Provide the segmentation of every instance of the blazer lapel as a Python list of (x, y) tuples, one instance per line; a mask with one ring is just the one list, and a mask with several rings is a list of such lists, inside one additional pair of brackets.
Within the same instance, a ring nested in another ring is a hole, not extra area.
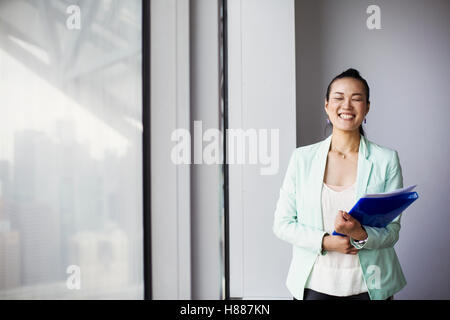
[(373, 164), (372, 160), (368, 159), (369, 155), (368, 143), (366, 138), (361, 135), (359, 150), (358, 159), (357, 179), (356, 200), (357, 200), (365, 193), (366, 193), (368, 182), (371, 172)]
[(311, 166), (311, 171), (310, 190), (311, 200), (313, 205), (312, 208), (318, 211), (312, 214), (314, 218), (313, 221), (314, 226), (322, 230), (324, 229), (322, 207), (321, 203), (323, 183), (328, 153), (330, 147), (332, 135), (331, 135), (321, 143), (315, 156), (313, 162)]
[[(312, 213), (313, 219), (313, 225), (323, 230), (324, 226), (323, 221), (322, 204), (321, 206), (322, 198), (322, 192), (324, 176), (325, 172), (328, 153), (331, 143), (332, 134), (329, 137), (322, 141), (311, 165), (311, 171), (309, 184), (310, 188), (309, 193), (311, 197), (311, 208), (319, 214)], [(361, 135), (358, 157), (357, 178), (356, 199), (358, 200), (366, 191), (373, 164), (371, 160), (368, 158), (369, 154), (368, 143), (365, 137)]]

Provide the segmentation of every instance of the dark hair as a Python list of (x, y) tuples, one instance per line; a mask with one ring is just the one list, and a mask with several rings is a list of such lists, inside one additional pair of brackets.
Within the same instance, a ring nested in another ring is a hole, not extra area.
[[(348, 69), (335, 77), (334, 77), (329, 84), (327, 88), (326, 95), (326, 99), (328, 102), (329, 98), (330, 90), (332, 85), (336, 80), (344, 78), (352, 78), (358, 80), (362, 82), (365, 88), (366, 94), (366, 102), (370, 104), (369, 96), (370, 98), (370, 89), (367, 82), (364, 78), (362, 78), (358, 70), (351, 68)], [(365, 136), (364, 130), (360, 124), (359, 131), (361, 135)]]

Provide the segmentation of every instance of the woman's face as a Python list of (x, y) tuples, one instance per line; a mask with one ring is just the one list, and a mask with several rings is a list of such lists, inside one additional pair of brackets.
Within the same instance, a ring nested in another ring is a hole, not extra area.
[(370, 103), (366, 103), (367, 99), (364, 86), (362, 82), (356, 79), (350, 78), (344, 78), (334, 81), (330, 88), (329, 101), (325, 101), (325, 110), (333, 126), (333, 130), (337, 129), (345, 131), (353, 131), (358, 130), (368, 112), (370, 107)]

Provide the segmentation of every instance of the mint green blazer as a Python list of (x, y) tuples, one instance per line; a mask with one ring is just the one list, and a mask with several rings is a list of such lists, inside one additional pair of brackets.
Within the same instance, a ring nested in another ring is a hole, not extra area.
[[(281, 189), (274, 216), (273, 231), (278, 238), (292, 244), (292, 258), (287, 277), (286, 286), (293, 296), (298, 299), (303, 299), (304, 288), (317, 256), (327, 252), (321, 250), (322, 239), (325, 234), (322, 217), (321, 194), (327, 158), (332, 135), (326, 139), (314, 144), (295, 149), (290, 159), (287, 170)], [(394, 247), (399, 238), (400, 223), (401, 215), (384, 228), (364, 226), (369, 237), (364, 245), (360, 245), (351, 239), (352, 245), (359, 249), (358, 256), (362, 269), (365, 282), (371, 299), (386, 299), (400, 290), (407, 284), (397, 256)], [(365, 193), (387, 192), (403, 187), (403, 181), (402, 172), (397, 151), (377, 145), (361, 135), (358, 157), (356, 192), (357, 200)]]

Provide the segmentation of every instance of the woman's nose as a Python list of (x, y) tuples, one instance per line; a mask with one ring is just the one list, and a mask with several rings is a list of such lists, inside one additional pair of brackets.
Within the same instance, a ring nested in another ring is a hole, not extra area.
[(342, 104), (343, 107), (349, 107), (350, 105), (350, 101), (351, 103), (350, 99), (343, 99)]

